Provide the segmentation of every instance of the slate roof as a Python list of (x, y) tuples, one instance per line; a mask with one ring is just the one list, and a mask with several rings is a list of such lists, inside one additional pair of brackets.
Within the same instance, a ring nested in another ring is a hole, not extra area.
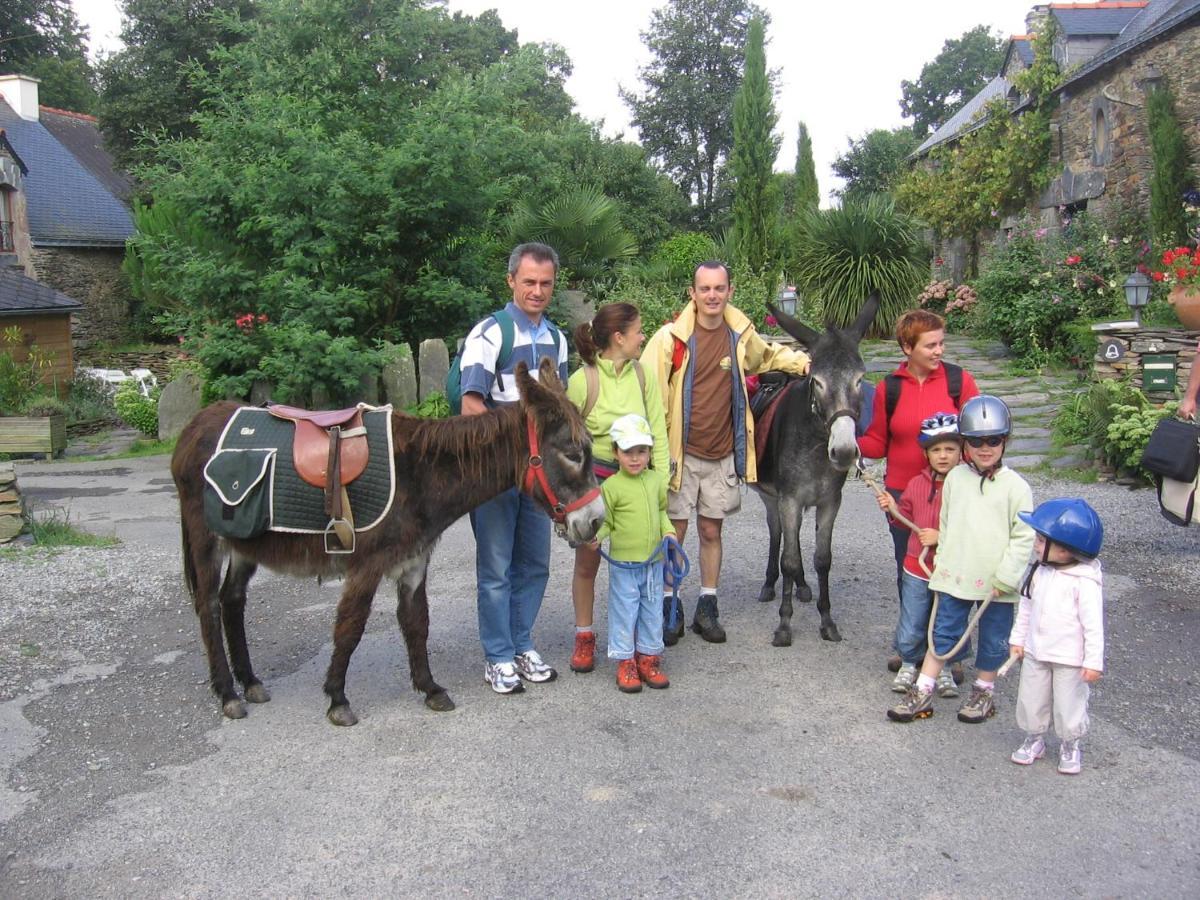
[(912, 156), (922, 156), (934, 147), (971, 130), (970, 126), (973, 120), (991, 99), (998, 97), (1005, 98), (1011, 86), (1009, 81), (1001, 76), (996, 76), (950, 118), (944, 123), (918, 147)]
[(81, 303), (50, 287), (27, 277), (16, 268), (0, 268), (0, 317), (61, 314), (71, 313), (83, 308)]
[(8, 140), (7, 135), (4, 129), (0, 127), (0, 146), (5, 150), (15, 163), (24, 177), (28, 174), (28, 169), (19, 155)]
[(1011, 37), (1009, 53), (1015, 53), (1026, 67), (1032, 66), (1035, 56), (1032, 44), (1032, 38), (1028, 35), (1020, 35)]
[(4, 100), (0, 98), (0, 127), (6, 131), (8, 140), (28, 166), (29, 171), (24, 180), (30, 235), (35, 246), (121, 247), (134, 231), (131, 214), (112, 189), (99, 179), (70, 149), (85, 142), (69, 138), (65, 144), (50, 129), (66, 133), (73, 127), (56, 120), (49, 129), (43, 122), (33, 122), (20, 118)]
[(1147, 4), (1142, 3), (1052, 4), (1049, 13), (1055, 17), (1060, 32), (1067, 37), (1117, 37)]
[(40, 109), (40, 120), (47, 130), (112, 193), (124, 203), (128, 204), (132, 196), (132, 185), (129, 179), (116, 170), (112, 157), (106, 150), (95, 117), (43, 106)]
[(1058, 89), (1061, 90), (1079, 82), (1118, 57), (1186, 23), (1200, 14), (1200, 0), (1151, 0), (1128, 25), (1118, 38), (1072, 73)]

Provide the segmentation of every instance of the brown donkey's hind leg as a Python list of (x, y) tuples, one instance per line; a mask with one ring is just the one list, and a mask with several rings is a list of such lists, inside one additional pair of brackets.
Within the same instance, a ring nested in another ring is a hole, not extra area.
[[(455, 705), (445, 690), (433, 680), (429, 664), (427, 644), (429, 628), (429, 617), (426, 587), (426, 572), (428, 561), (427, 556), (407, 568), (397, 581), (398, 604), (397, 609), (397, 619), (405, 641), (409, 659), (410, 673), (414, 689), (425, 693), (425, 705), (433, 711), (452, 711)], [(411, 585), (418, 577), (419, 581), (415, 588)]]
[(247, 585), (257, 570), (257, 564), (235, 554), (231, 558), (220, 591), (221, 612), (234, 674), (243, 687), (245, 700), (254, 703), (262, 703), (270, 700), (270, 694), (253, 672), (246, 639), (244, 612), (247, 598), (246, 593)]

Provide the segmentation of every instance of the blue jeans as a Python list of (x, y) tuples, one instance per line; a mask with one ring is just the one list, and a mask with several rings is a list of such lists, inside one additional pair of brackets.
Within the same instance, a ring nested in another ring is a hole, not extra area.
[(633, 658), (635, 649), (638, 654), (659, 656), (664, 652), (662, 598), (663, 582), (661, 562), (628, 567), (609, 564), (608, 623), (608, 658), (620, 660)]
[[(995, 671), (1006, 661), (1009, 655), (1009, 636), (1012, 629), (1014, 614), (1014, 604), (1005, 602), (993, 601), (981, 618), (978, 624), (979, 649), (975, 658), (975, 668), (980, 671)], [(978, 601), (965, 601), (940, 592), (940, 599), (934, 625), (934, 647), (939, 655), (945, 655), (965, 632), (973, 608)], [(970, 656), (971, 644), (968, 639), (961, 651), (950, 661), (957, 662)]]
[(548, 580), (551, 521), (533, 499), (513, 487), (473, 510), (470, 519), (476, 542), (478, 617), (480, 637), (486, 660), (493, 663), (511, 662), (516, 655), (533, 649), (531, 632), (542, 602)]
[[(904, 590), (902, 577), (903, 571), (903, 564), (907, 551), (907, 547), (911, 531), (908, 527), (892, 521), (885, 516), (893, 543), (897, 577), (897, 593), (902, 607)], [(891, 488), (886, 488), (887, 492), (898, 502), (903, 491)], [(894, 638), (893, 648), (897, 653), (901, 652), (899, 645)]]
[(919, 666), (923, 660), (927, 649), (927, 633), (929, 618), (932, 606), (932, 595), (928, 589), (928, 583), (904, 570), (901, 577), (900, 612), (895, 634), (895, 646), (903, 661)]

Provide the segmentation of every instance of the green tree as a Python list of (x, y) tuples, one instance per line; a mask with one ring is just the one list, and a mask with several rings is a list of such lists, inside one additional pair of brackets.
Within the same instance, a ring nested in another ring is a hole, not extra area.
[(507, 243), (514, 244), (535, 240), (553, 246), (559, 254), (561, 267), (576, 281), (597, 278), (615, 263), (632, 258), (637, 252), (637, 245), (632, 235), (621, 225), (617, 204), (593, 187), (576, 187), (543, 203), (535, 202), (528, 198), (518, 205), (508, 220)]
[(1149, 126), (1154, 167), (1150, 185), (1150, 232), (1152, 241), (1161, 247), (1172, 247), (1186, 243), (1188, 236), (1187, 220), (1183, 206), (1183, 195), (1189, 185), (1189, 163), (1186, 141), (1175, 112), (1174, 96), (1169, 86), (1163, 83), (1148, 95), (1146, 105), (1146, 113)]
[(692, 202), (694, 223), (702, 228), (715, 229), (725, 214), (725, 201), (718, 185), (733, 142), (733, 105), (741, 80), (749, 20), (758, 16), (766, 27), (770, 20), (757, 6), (745, 0), (670, 0), (652, 13), (651, 25), (641, 36), (653, 59), (638, 72), (645, 89), (640, 95), (622, 88), (621, 95), (630, 110), (642, 144)]
[(0, 73), (18, 72), (40, 79), (39, 102), (48, 106), (90, 113), (95, 103), (95, 91), (91, 83), (92, 73), (86, 54), (87, 29), (80, 25), (69, 0), (6, 0), (0, 7)]
[(800, 122), (798, 127), (797, 148), (794, 175), (795, 180), (794, 197), (795, 208), (814, 208), (820, 205), (820, 196), (813, 155), (811, 138), (804, 122)]
[(912, 131), (919, 141), (946, 121), (998, 74), (1004, 58), (1005, 41), (997, 34), (991, 34), (985, 25), (979, 25), (963, 34), (960, 38), (947, 40), (937, 57), (925, 65), (916, 81), (902, 80), (900, 106), (904, 117), (913, 119)]
[(762, 272), (770, 262), (771, 234), (777, 206), (771, 203), (778, 198), (772, 188), (772, 172), (780, 141), (772, 132), (777, 120), (765, 61), (763, 21), (753, 19), (748, 30), (743, 80), (735, 101), (734, 116), (734, 139), (730, 167), (734, 179), (733, 232), (737, 262), (755, 272)]
[(862, 138), (849, 140), (849, 149), (834, 160), (832, 166), (833, 172), (844, 180), (846, 186), (837, 193), (844, 198), (859, 198), (870, 193), (890, 193), (896, 181), (907, 169), (906, 159), (916, 150), (918, 143), (910, 128), (901, 127), (893, 130), (877, 129), (867, 132)]

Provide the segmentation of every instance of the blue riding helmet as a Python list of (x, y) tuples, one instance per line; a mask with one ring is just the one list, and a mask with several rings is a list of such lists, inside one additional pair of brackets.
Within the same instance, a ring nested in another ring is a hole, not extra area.
[(1042, 502), (1032, 513), (1018, 512), (1018, 517), (1045, 538), (1066, 548), (1079, 556), (1090, 559), (1099, 555), (1103, 541), (1103, 525), (1097, 513), (1086, 501), (1076, 498), (1057, 498)]
[(953, 413), (938, 412), (922, 421), (918, 441), (919, 445), (924, 449), (946, 439), (952, 439), (957, 442), (959, 438), (959, 425), (958, 416)]
[(964, 438), (970, 437), (1008, 436), (1011, 431), (1011, 416), (1007, 405), (999, 398), (992, 395), (980, 394), (967, 401), (961, 408), (958, 424), (960, 433)]

